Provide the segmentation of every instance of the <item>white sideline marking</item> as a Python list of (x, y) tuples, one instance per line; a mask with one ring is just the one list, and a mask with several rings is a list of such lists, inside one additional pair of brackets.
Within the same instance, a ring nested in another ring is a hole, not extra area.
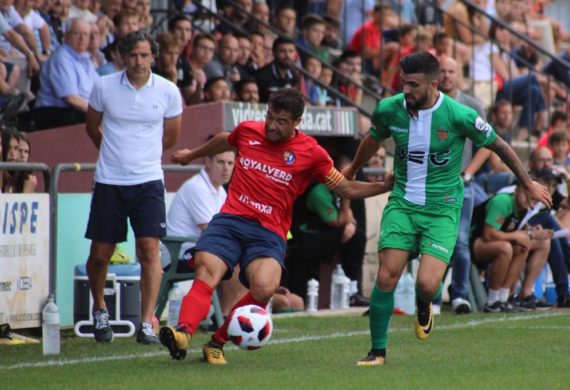
[[(58, 366), (60, 367), (81, 364), (88, 364), (102, 362), (128, 360), (161, 356), (168, 356), (167, 351), (157, 351), (134, 354), (94, 357), (71, 359), (50, 360), (37, 362), (26, 362), (10, 365), (0, 366), (0, 370), (8, 370), (24, 368), (38, 368)], [(570, 315), (570, 313), (548, 313), (532, 315), (501, 316), (495, 315), (490, 315), (490, 317), (480, 320), (473, 320), (462, 323), (443, 325), (436, 325), (436, 330), (451, 330), (469, 328), (489, 324), (557, 317)], [(341, 332), (324, 335), (306, 336), (278, 339), (270, 342), (269, 344), (283, 344), (332, 339), (343, 337), (348, 337), (368, 335), (369, 331)], [(544, 326), (534, 326), (527, 329), (568, 329), (568, 327)], [(406, 327), (404, 328), (392, 328), (389, 333), (409, 332), (410, 328)], [(193, 348), (188, 350), (188, 354), (200, 353), (202, 348)], [(228, 349), (237, 349), (234, 345), (226, 347)]]

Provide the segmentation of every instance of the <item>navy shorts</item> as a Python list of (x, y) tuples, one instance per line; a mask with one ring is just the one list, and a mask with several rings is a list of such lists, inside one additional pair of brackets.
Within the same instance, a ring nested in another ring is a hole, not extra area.
[(270, 257), (276, 259), (283, 269), (287, 245), (286, 241), (278, 235), (254, 221), (230, 214), (220, 213), (215, 215), (192, 249), (193, 253), (204, 251), (212, 254), (223, 260), (229, 269), (224, 278), (230, 278), (236, 264), (240, 264), (240, 281), (248, 288), (249, 284), (245, 277), (245, 270), (249, 263), (260, 257)]
[(166, 235), (166, 218), (164, 194), (164, 185), (161, 179), (136, 185), (125, 186), (104, 184), (95, 182), (93, 190), (89, 219), (85, 237), (95, 241), (111, 243), (124, 242), (127, 238), (127, 219), (129, 219), (136, 237), (162, 237)]

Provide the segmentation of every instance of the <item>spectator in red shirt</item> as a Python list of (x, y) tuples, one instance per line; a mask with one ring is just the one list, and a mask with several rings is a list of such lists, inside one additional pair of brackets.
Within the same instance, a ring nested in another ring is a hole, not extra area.
[[(537, 147), (549, 147), (553, 152), (553, 150), (550, 146), (549, 140), (553, 132), (557, 130), (564, 130), (568, 131), (568, 118), (567, 114), (561, 111), (554, 111), (551, 116), (550, 122), (550, 126), (540, 137), (537, 143)], [(568, 151), (570, 154), (570, 145)]]

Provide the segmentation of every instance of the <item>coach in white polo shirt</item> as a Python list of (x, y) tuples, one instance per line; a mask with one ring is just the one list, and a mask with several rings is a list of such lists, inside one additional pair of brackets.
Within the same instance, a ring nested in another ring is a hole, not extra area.
[(87, 132), (100, 153), (96, 166), (94, 190), (86, 236), (92, 243), (87, 265), (90, 288), (94, 299), (93, 315), (95, 339), (99, 342), (110, 342), (113, 337), (103, 293), (108, 264), (117, 243), (127, 239), (127, 219), (129, 219), (136, 238), (136, 250), (141, 266), (141, 326), (137, 333), (137, 342), (145, 344), (157, 343), (158, 339), (152, 329), (151, 323), (162, 275), (159, 251), (159, 238), (166, 234), (163, 174), (161, 167), (162, 151), (175, 145), (180, 131), (182, 107), (182, 100), (176, 85), (150, 71), (153, 59), (157, 52), (157, 44), (147, 33), (133, 32), (122, 39), (117, 47), (127, 70), (103, 77), (95, 84), (90, 99), (86, 122)]

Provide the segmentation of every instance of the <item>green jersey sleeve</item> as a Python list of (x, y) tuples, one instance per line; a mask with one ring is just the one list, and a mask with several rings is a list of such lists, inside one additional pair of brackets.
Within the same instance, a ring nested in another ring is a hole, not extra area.
[(457, 127), (464, 136), (472, 140), (477, 147), (483, 147), (492, 143), (496, 137), (496, 133), (490, 124), (480, 117), (474, 109), (460, 104), (455, 104), (454, 110), (460, 111), (460, 115), (455, 116), (460, 123), (457, 123)]
[(338, 217), (338, 212), (334, 205), (334, 201), (332, 193), (324, 184), (319, 183), (311, 190), (307, 198), (307, 207), (312, 211), (316, 213), (323, 222), (330, 222), (336, 220)]
[(496, 229), (496, 230), (500, 230), (507, 219), (510, 216), (514, 213), (514, 194), (501, 193), (494, 196), (489, 201), (486, 206), (486, 213), (485, 224), (490, 226)]
[(377, 141), (381, 141), (390, 137), (389, 129), (386, 123), (386, 118), (388, 114), (387, 105), (387, 99), (383, 99), (377, 106), (372, 116), (371, 121), (372, 125), (369, 132), (370, 136)]

